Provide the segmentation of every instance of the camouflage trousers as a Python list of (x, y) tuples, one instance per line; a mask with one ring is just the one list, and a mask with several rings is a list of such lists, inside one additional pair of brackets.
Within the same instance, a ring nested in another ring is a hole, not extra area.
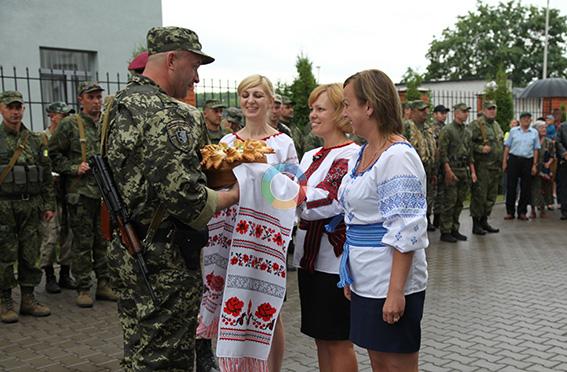
[(109, 278), (107, 258), (106, 259), (107, 243), (103, 240), (101, 231), (100, 200), (81, 196), (76, 203), (69, 203), (69, 224), (73, 233), (72, 260), (71, 271), (77, 283), (77, 288), (81, 290), (89, 290), (92, 284), (92, 275), (93, 269), (98, 280)]
[(436, 214), (441, 214), (443, 209), (443, 205), (444, 201), (443, 202), (444, 194), (444, 187), (445, 187), (443, 179), (444, 175), (441, 171), (437, 175), (437, 182), (435, 186), (435, 191), (433, 205), (433, 213)]
[(124, 358), (121, 366), (127, 371), (193, 371), (196, 328), (202, 292), (201, 270), (188, 270), (177, 248), (168, 243), (151, 243), (143, 254), (149, 273), (149, 281), (159, 301), (154, 304), (134, 265), (134, 260), (116, 238), (109, 247), (109, 258), (112, 286), (119, 295), (118, 307), (119, 319), (122, 327), (124, 342)]
[(502, 173), (500, 169), (495, 168), (491, 169), (485, 164), (481, 163), (476, 163), (477, 182), (472, 185), (471, 192), (471, 197), (470, 212), (471, 216), (476, 218), (490, 215), (497, 198), (499, 185), (501, 182)]
[[(62, 216), (63, 211), (61, 205), (58, 200), (57, 205), (56, 216), (49, 221), (41, 221), (42, 240), (40, 249), (41, 255), (40, 264), (40, 268), (51, 266), (56, 262), (58, 262), (62, 265), (70, 266), (72, 259), (71, 251), (72, 245), (72, 234), (69, 228), (62, 226), (63, 219)], [(57, 249), (58, 243), (60, 247), (59, 258), (57, 261)]]
[[(18, 283), (22, 287), (34, 287), (39, 284), (42, 274), (38, 264), (39, 260), (41, 239), (40, 232), (41, 208), (42, 203), (41, 196), (33, 196), (26, 200), (18, 200), (14, 201), (0, 200), (0, 290), (15, 288)], [(15, 264), (18, 268), (18, 279), (15, 278)]]
[(427, 216), (430, 216), (433, 211), (436, 191), (437, 179), (437, 174), (431, 169), (426, 169), (427, 183), (426, 199), (427, 203)]
[(454, 172), (458, 179), (456, 183), (452, 185), (447, 185), (443, 184), (443, 193), (442, 202), (440, 210), (440, 227), (441, 233), (450, 233), (454, 231), (459, 231), (460, 224), (459, 222), (459, 218), (463, 208), (463, 205), (469, 191), (470, 183), (467, 171), (454, 169)]

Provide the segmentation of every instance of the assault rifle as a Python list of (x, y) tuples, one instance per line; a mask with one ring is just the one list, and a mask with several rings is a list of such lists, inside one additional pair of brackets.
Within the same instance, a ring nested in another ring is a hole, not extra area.
[(158, 305), (158, 300), (148, 280), (148, 270), (142, 255), (143, 247), (141, 242), (138, 237), (133, 225), (128, 211), (124, 205), (116, 188), (109, 168), (104, 158), (99, 155), (95, 155), (90, 158), (89, 163), (104, 201), (110, 214), (113, 225), (118, 227), (122, 241), (126, 247), (129, 253), (134, 259), (140, 275), (154, 304)]

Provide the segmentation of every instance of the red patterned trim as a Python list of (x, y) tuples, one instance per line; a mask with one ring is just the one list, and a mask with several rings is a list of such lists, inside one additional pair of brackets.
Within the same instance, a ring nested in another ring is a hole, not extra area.
[[(278, 136), (285, 133), (282, 132), (279, 132), (277, 133), (260, 139), (265, 141), (268, 140), (270, 138)], [(242, 141), (246, 141), (236, 132), (232, 133), (234, 134), (236, 138)]]

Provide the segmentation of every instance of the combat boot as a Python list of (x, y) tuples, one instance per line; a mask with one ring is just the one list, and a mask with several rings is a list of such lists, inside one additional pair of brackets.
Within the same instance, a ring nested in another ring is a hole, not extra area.
[(21, 299), (20, 311), (20, 315), (30, 315), (36, 317), (45, 317), (51, 315), (50, 309), (46, 306), (37, 301), (34, 295), (34, 287), (21, 287), (22, 296)]
[(11, 296), (12, 292), (10, 288), (9, 290), (2, 290), (0, 294), (0, 320), (4, 323), (14, 323), (18, 321), (18, 315), (14, 309), (13, 301)]
[(427, 216), (427, 231), (430, 232), (436, 231), (437, 228), (432, 224), (430, 220), (430, 216)]
[(56, 277), (55, 276), (54, 269), (52, 265), (48, 265), (50, 266), (45, 266), (44, 269), (46, 280), (45, 289), (47, 293), (55, 294), (56, 293), (60, 293), (61, 289), (57, 283)]
[(78, 295), (76, 299), (76, 303), (78, 307), (85, 308), (89, 308), (93, 306), (93, 300), (90, 294), (90, 290), (79, 290)]
[(472, 233), (476, 235), (486, 235), (486, 233), (481, 226), (480, 222), (480, 218), (476, 217), (473, 217), (473, 226)]
[(196, 339), (195, 342), (196, 366), (196, 372), (218, 372), (219, 368), (212, 350), (211, 339)]
[(60, 269), (59, 278), (59, 287), (65, 289), (76, 289), (77, 287), (75, 282), (70, 273), (70, 266), (66, 265), (62, 265)]
[(451, 233), (452, 236), (456, 239), (460, 241), (467, 241), (467, 236), (466, 236), (462, 234), (457, 230), (453, 230)]
[(489, 233), (498, 233), (499, 231), (499, 229), (495, 228), (488, 224), (488, 217), (486, 216), (484, 216), (480, 218), (480, 225), (482, 229)]
[(118, 301), (118, 297), (112, 289), (106, 279), (100, 279), (97, 284), (97, 288), (95, 296), (97, 300), (102, 300), (111, 301), (115, 302)]
[(440, 237), (440, 240), (446, 242), (452, 243), (456, 243), (457, 241), (457, 240), (452, 234), (448, 233), (442, 233)]

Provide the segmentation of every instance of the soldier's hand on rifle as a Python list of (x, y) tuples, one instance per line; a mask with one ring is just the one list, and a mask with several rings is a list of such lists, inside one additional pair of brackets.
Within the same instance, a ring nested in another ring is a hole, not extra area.
[(78, 170), (77, 171), (78, 175), (82, 175), (89, 171), (90, 169), (90, 167), (88, 163), (86, 162), (82, 162), (79, 166)]
[(491, 147), (488, 145), (484, 145), (482, 149), (482, 153), (486, 154), (490, 152), (491, 151)]
[(47, 222), (51, 221), (55, 215), (55, 212), (53, 211), (45, 211), (42, 216), (42, 219)]
[(472, 183), (476, 183), (478, 180), (476, 172), (472, 172), (471, 177), (471, 179)]

